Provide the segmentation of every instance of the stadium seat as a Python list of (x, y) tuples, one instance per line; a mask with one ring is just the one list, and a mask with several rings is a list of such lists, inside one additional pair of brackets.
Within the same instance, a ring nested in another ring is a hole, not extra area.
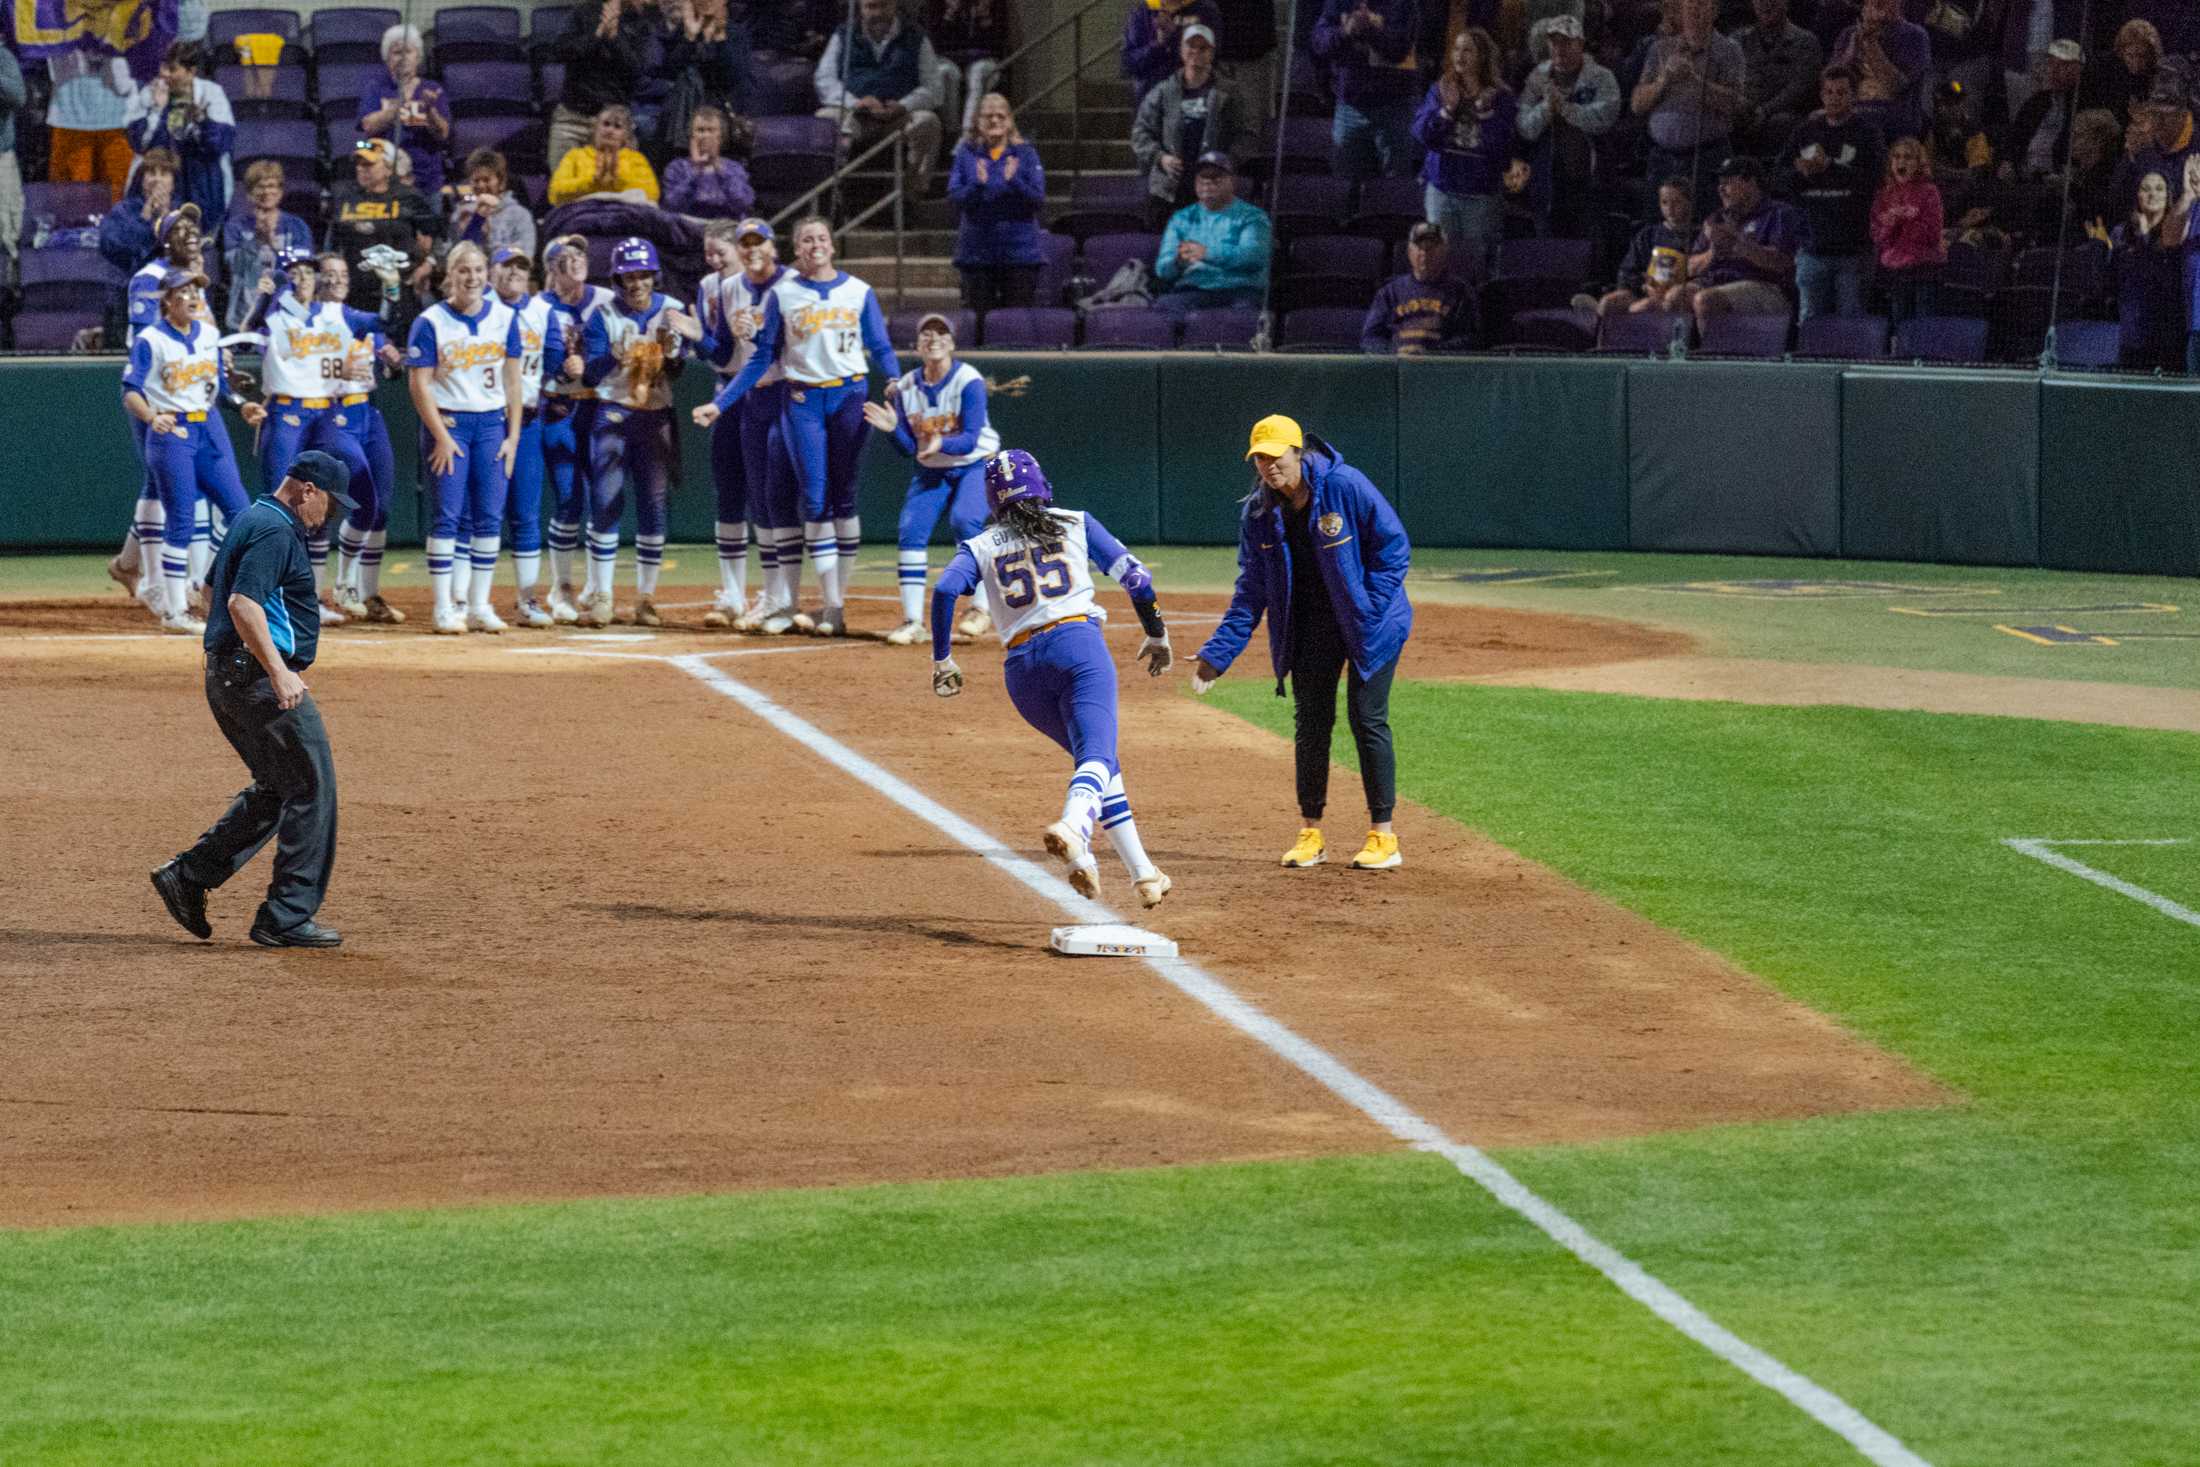
[(1261, 312), (1245, 309), (1194, 310), (1186, 316), (1179, 344), (1185, 348), (1251, 350), (1253, 338), (1261, 328)]
[(2113, 321), (2073, 320), (2059, 324), (2056, 329), (2055, 354), (2058, 366), (2069, 369), (2093, 370), (2113, 368), (2121, 364), (2121, 324)]
[(1364, 309), (1317, 307), (1291, 310), (1283, 316), (1280, 328), (1281, 346), (1288, 351), (1358, 352), (1361, 329), (1366, 314)]
[(1602, 319), (1595, 353), (1610, 355), (1662, 356), (1667, 354), (1677, 335), (1684, 345), (1692, 334), (1693, 316), (1681, 313), (1622, 313), (1609, 314)]
[(1289, 274), (1276, 285), (1275, 308), (1284, 311), (1329, 308), (1356, 308), (1363, 311), (1373, 298), (1378, 287), (1367, 279), (1354, 275), (1329, 275)]
[(1148, 196), (1145, 180), (1140, 175), (1105, 175), (1086, 173), (1074, 180), (1069, 209), (1055, 218), (1049, 226), (1053, 231), (1070, 235), (1082, 243), (1093, 235), (1139, 231), (1145, 228)]
[(535, 111), (533, 71), (525, 61), (508, 60), (459, 60), (444, 65), (443, 80), (454, 119), (473, 116), (529, 116)]
[(120, 294), (126, 282), (122, 274), (95, 251), (79, 249), (49, 249), (24, 252), (19, 261), (20, 302), (22, 310), (59, 313), (99, 313)]
[(1134, 259), (1142, 262), (1151, 270), (1157, 258), (1161, 235), (1143, 232), (1101, 233), (1088, 236), (1083, 243), (1083, 274), (1092, 281), (1094, 290), (1104, 287), (1123, 264)]
[(566, 69), (566, 62), (544, 59), (538, 63), (538, 94), (553, 103), (562, 95)]
[(318, 176), (322, 151), (320, 128), (310, 120), (286, 119), (241, 119), (237, 123), (233, 147), (233, 157), (241, 188), (243, 166), (260, 158), (272, 158), (284, 163), (287, 174), (295, 171), (309, 178)]
[(1410, 178), (1375, 178), (1362, 183), (1357, 204), (1348, 225), (1350, 232), (1388, 241), (1403, 238), (1424, 217), (1425, 195), (1419, 180)]
[(1799, 357), (1844, 360), (1878, 360), (1886, 358), (1888, 343), (1888, 317), (1875, 315), (1857, 316), (1821, 315), (1802, 322), (1798, 329), (1797, 353)]
[(757, 195), (760, 213), (769, 216), (785, 208), (833, 176), (837, 157), (832, 150), (765, 152), (760, 148), (747, 165), (751, 181)]
[(1371, 287), (1381, 282), (1388, 254), (1381, 242), (1362, 236), (1339, 234), (1302, 236), (1290, 243), (1287, 274), (1346, 276), (1363, 280)]
[(530, 49), (538, 51), (555, 42), (562, 33), (576, 8), (572, 3), (536, 5), (529, 16), (528, 38)]
[(371, 87), (387, 80), (387, 69), (378, 61), (324, 61), (316, 67), (316, 88), (321, 116), (332, 125), (348, 126), (356, 121), (360, 99)]
[(1134, 306), (1098, 308), (1085, 314), (1083, 346), (1087, 349), (1144, 350), (1169, 350), (1177, 344), (1179, 321), (1167, 312)]
[(238, 36), (249, 34), (273, 34), (284, 39), (286, 55), (300, 39), (302, 31), (299, 13), (289, 9), (259, 8), (214, 10), (207, 18), (206, 40), (221, 60), (235, 56), (234, 43)]
[[(1331, 121), (1326, 117), (1292, 115), (1283, 122), (1281, 175), (1327, 175), (1330, 171), (1334, 150), (1331, 138)], [(1276, 124), (1271, 122), (1244, 158), (1241, 165), (1248, 176), (1263, 182), (1277, 173), (1276, 162), (1278, 138)]]
[[(931, 310), (913, 309), (893, 312), (887, 318), (889, 340), (898, 352), (914, 352), (918, 327), (923, 317), (936, 313)], [(977, 334), (973, 312), (958, 308), (939, 312), (948, 317), (958, 347), (966, 349), (977, 342)], [(905, 367), (914, 366), (914, 362), (904, 362)]]
[(393, 8), (367, 7), (332, 7), (315, 11), (310, 22), (310, 40), (317, 63), (324, 64), (334, 61), (372, 61), (379, 64), (381, 38), (389, 27), (401, 22), (400, 12)]
[(302, 60), (271, 67), (246, 67), (233, 60), (215, 65), (212, 79), (227, 93), (235, 118), (279, 118), (302, 119), (312, 116), (307, 67)]
[(1989, 293), (2008, 283), (2010, 260), (2005, 250), (1990, 249), (1959, 239), (1947, 245), (1947, 259), (1943, 272), (1944, 286), (1956, 286)]
[(14, 315), (11, 324), (13, 347), (17, 352), (66, 352), (82, 329), (102, 325), (101, 310), (68, 310), (52, 311), (25, 308)]
[[(531, 128), (542, 131), (540, 124), (515, 116), (478, 116), (454, 118), (449, 149), (451, 155), (461, 160), (477, 148), (492, 148), (506, 153), (508, 162), (517, 171), (532, 171), (513, 161), (513, 143), (528, 134)], [(546, 141), (537, 147), (536, 156), (540, 156), (541, 146), (546, 146)]]
[(832, 152), (835, 147), (836, 132), (832, 121), (806, 114), (798, 115), (766, 115), (754, 119), (754, 149), (758, 155), (777, 152)]
[(1499, 278), (1555, 280), (1565, 282), (1570, 292), (1592, 276), (1592, 241), (1549, 238), (1504, 239), (1498, 244), (1493, 275)]
[(54, 230), (87, 227), (110, 207), (111, 197), (106, 185), (98, 183), (56, 183), (40, 181), (25, 184), (21, 242), (26, 245), (35, 238), (35, 232), (41, 218)]
[(1592, 313), (1569, 306), (1560, 308), (1531, 310), (1516, 315), (1509, 323), (1506, 344), (1539, 350), (1567, 352), (1588, 352), (1596, 345), (1595, 319)]
[(1724, 313), (1710, 317), (1704, 328), (1699, 349), (1704, 354), (1754, 358), (1777, 359), (1786, 353), (1791, 319), (1785, 314), (1753, 313)]
[(454, 61), (510, 60), (522, 55), (523, 16), (517, 6), (468, 5), (443, 8), (435, 12), (431, 40), (436, 62), (446, 67)]
[(1902, 323), (1895, 330), (1893, 356), (1912, 360), (1976, 363), (1984, 361), (1989, 323), (1975, 318), (1932, 316), (1913, 318)]
[(1074, 344), (1077, 324), (1075, 312), (1062, 308), (1011, 308), (994, 309), (985, 316), (983, 324), (983, 344), (988, 350), (1003, 349), (1038, 350), (1065, 349)]
[(1072, 276), (1076, 242), (1068, 236), (1042, 230), (1039, 239), (1041, 251), (1045, 258), (1035, 283), (1034, 303), (1041, 306), (1064, 305)]
[(1351, 183), (1347, 180), (1326, 175), (1286, 174), (1267, 192), (1266, 204), (1275, 233), (1281, 238), (1334, 233), (1342, 229), (1351, 207)]

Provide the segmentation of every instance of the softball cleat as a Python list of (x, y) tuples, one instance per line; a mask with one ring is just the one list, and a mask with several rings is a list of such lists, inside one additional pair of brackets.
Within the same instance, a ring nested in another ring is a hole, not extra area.
[(714, 606), (702, 617), (702, 625), (708, 629), (720, 630), (730, 628), (733, 624), (733, 617), (727, 609), (721, 606)]
[(445, 609), (435, 612), (432, 619), (432, 632), (437, 635), (462, 636), (467, 633), (467, 619), (463, 613), (455, 609)]
[(1167, 874), (1156, 869), (1149, 874), (1136, 879), (1133, 883), (1143, 906), (1148, 909), (1158, 906), (1173, 887), (1173, 882)]
[(580, 618), (580, 611), (568, 589), (562, 586), (551, 590), (548, 604), (553, 623), (564, 625), (576, 624)]
[(640, 627), (659, 628), (663, 626), (663, 620), (650, 596), (640, 596), (633, 611), (633, 624)]
[(164, 633), (182, 636), (204, 636), (206, 624), (188, 612), (168, 614), (161, 619), (161, 629)]
[(466, 619), (467, 629), (472, 632), (499, 634), (507, 630), (507, 624), (490, 608), (485, 607), (468, 611)]
[(1351, 870), (1380, 870), (1395, 869), (1403, 864), (1396, 835), (1371, 830), (1362, 849), (1350, 862)]
[(837, 637), (845, 635), (845, 615), (842, 607), (826, 607), (820, 612), (815, 621), (815, 635), (828, 638)]
[(1079, 838), (1065, 822), (1057, 821), (1046, 828), (1043, 839), (1047, 852), (1065, 864), (1067, 881), (1080, 896), (1096, 901), (1100, 898), (1099, 871), (1087, 843)]
[(818, 621), (808, 613), (798, 610), (790, 610), (790, 623), (793, 630), (803, 634), (811, 634), (815, 632)]
[(1294, 846), (1281, 857), (1281, 865), (1287, 868), (1303, 868), (1321, 864), (1326, 860), (1324, 842), (1321, 830), (1317, 827), (1308, 826), (1301, 829)]
[(137, 573), (125, 565), (122, 556), (118, 554), (110, 559), (106, 565), (106, 574), (128, 594), (135, 595), (139, 580)]
[(989, 614), (983, 608), (974, 606), (962, 614), (955, 627), (955, 631), (964, 636), (974, 638), (982, 637), (992, 630), (992, 621)]
[(582, 609), (581, 620), (583, 624), (595, 627), (608, 627), (614, 623), (614, 600), (610, 591), (601, 591), (586, 598)]
[(776, 611), (762, 618), (757, 629), (762, 635), (773, 636), (784, 635), (796, 629), (796, 622), (794, 616), (781, 611)]
[(516, 617), (520, 624), (532, 629), (549, 629), (555, 624), (551, 613), (537, 597), (527, 596), (519, 600), (516, 607)]
[(365, 619), (371, 623), (389, 625), (402, 624), (406, 619), (405, 613), (393, 606), (378, 594), (367, 598), (366, 605)]
[(325, 599), (318, 602), (319, 619), (322, 626), (333, 626), (345, 624), (349, 619), (348, 615), (330, 599)]
[(347, 585), (340, 585), (334, 589), (333, 598), (336, 606), (349, 620), (364, 621), (368, 616), (367, 604), (356, 589)]
[(925, 628), (921, 621), (910, 620), (905, 622), (887, 634), (884, 639), (887, 644), (897, 646), (907, 646), (916, 645), (923, 641), (925, 636)]

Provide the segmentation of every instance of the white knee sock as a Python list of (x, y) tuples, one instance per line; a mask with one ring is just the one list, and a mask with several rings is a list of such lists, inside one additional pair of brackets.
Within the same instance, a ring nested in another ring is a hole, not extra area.
[(1139, 879), (1152, 875), (1156, 869), (1146, 852), (1136, 828), (1121, 776), (1118, 772), (1107, 784), (1100, 812), (1100, 824), (1132, 878)]
[(380, 577), (387, 540), (387, 530), (368, 531), (361, 554), (359, 576), (359, 587), (363, 597), (371, 598), (380, 594)]
[(745, 602), (746, 568), (749, 536), (747, 523), (743, 521), (717, 521), (715, 527), (716, 546), (721, 577), (721, 599), (731, 605), (738, 606)]
[(861, 546), (860, 521), (858, 517), (835, 519), (833, 525), (837, 544), (836, 578), (828, 599), (830, 604), (836, 606), (844, 605)]
[(188, 613), (188, 595), (189, 579), (187, 550), (164, 545), (160, 555), (160, 564), (166, 611), (169, 616), (181, 617)]
[(335, 579), (338, 587), (356, 593), (359, 582), (359, 560), (365, 544), (365, 533), (353, 528), (347, 521), (337, 528), (338, 563)]
[(837, 592), (838, 551), (832, 521), (804, 522), (802, 533), (805, 554), (817, 577), (824, 605), (838, 605)]
[(501, 543), (499, 535), (475, 538), (471, 545), (471, 574), (468, 605), (469, 611), (486, 612), (490, 610), (494, 574)]
[(1086, 761), (1078, 765), (1071, 779), (1061, 815), (1062, 822), (1089, 845), (1100, 813), (1109, 776), (1105, 766), (1097, 761)]
[(616, 529), (600, 533), (592, 529), (587, 532), (588, 552), (586, 594), (592, 596), (599, 593), (608, 594), (613, 590), (615, 567), (618, 548), (618, 533)]
[(327, 597), (330, 583), (330, 555), (331, 539), (325, 527), (308, 538), (308, 556), (313, 576), (317, 597)]
[(514, 554), (516, 583), (521, 600), (531, 597), (539, 579), (542, 556), (540, 551), (525, 552), (515, 550)]
[(581, 528), (577, 523), (567, 523), (553, 518), (549, 523), (547, 535), (552, 587), (571, 593), (574, 587), (573, 562), (580, 552)]
[(778, 532), (776, 528), (757, 526), (754, 533), (758, 554), (760, 593), (767, 601), (777, 596), (779, 582), (779, 569)]
[(454, 575), (455, 543), (451, 538), (430, 536), (426, 541), (426, 559), (433, 589), (435, 615), (440, 617), (458, 608), (462, 603), (454, 600), (455, 579)]
[(473, 575), (473, 559), (471, 531), (462, 528), (454, 539), (451, 563), (452, 589), (452, 605), (462, 611), (470, 604)]
[(189, 580), (195, 584), (203, 584), (206, 580), (212, 559), (219, 542), (213, 532), (209, 505), (202, 498), (195, 507), (192, 532), (188, 554)]
[(638, 594), (645, 597), (654, 596), (657, 589), (666, 537), (662, 534), (637, 536), (637, 578)]
[(141, 546), (141, 525), (135, 514), (142, 511), (145, 501), (140, 500), (130, 526), (126, 531), (118, 557), (121, 567), (128, 571), (141, 574), (144, 558)]
[(924, 601), (928, 563), (927, 551), (904, 549), (898, 552), (897, 568), (903, 620), (907, 622), (922, 622)]
[(804, 556), (803, 535), (799, 526), (784, 526), (775, 531), (778, 541), (777, 567), (778, 579), (775, 593), (779, 605), (791, 609), (798, 603)]

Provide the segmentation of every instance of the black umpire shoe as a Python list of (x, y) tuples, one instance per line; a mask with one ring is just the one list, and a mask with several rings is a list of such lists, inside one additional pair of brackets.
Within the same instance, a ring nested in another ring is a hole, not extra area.
[(254, 943), (266, 947), (334, 948), (341, 945), (342, 938), (339, 932), (308, 919), (286, 929), (277, 929), (270, 925), (264, 907), (257, 916), (248, 934)]
[(203, 940), (211, 937), (211, 928), (205, 913), (205, 888), (191, 881), (181, 873), (177, 861), (173, 859), (150, 873), (150, 879), (174, 920), (187, 931)]

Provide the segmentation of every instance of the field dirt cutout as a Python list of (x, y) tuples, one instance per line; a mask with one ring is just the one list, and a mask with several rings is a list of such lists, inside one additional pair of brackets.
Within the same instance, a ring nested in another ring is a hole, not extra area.
[[(258, 951), (244, 940), (264, 863), (212, 898), (216, 942), (197, 944), (168, 921), (144, 875), (213, 819), (244, 776), (204, 709), (196, 645), (183, 639), (45, 640), (144, 628), (121, 600), (0, 606), (0, 674), (17, 776), (0, 802), (0, 846), (13, 880), (0, 927), (1, 1225), (38, 1226), (1007, 1174), (1366, 1151), (1395, 1144), (1363, 1117), (1130, 962), (1055, 958), (1042, 950), (1056, 910), (678, 669), (653, 660), (514, 655), (518, 650), (779, 652), (715, 663), (1016, 847), (1034, 852), (1068, 774), (1062, 756), (1017, 719), (1002, 692), (997, 644), (961, 649), (970, 691), (952, 703), (931, 696), (922, 649), (699, 635), (680, 629), (631, 643), (538, 634), (439, 640), (406, 628), (333, 631), (311, 676), (336, 749), (343, 831), (326, 919), (347, 937), (337, 954)], [(1401, 808), (1407, 867), (1375, 875), (1343, 869), (1362, 827), (1357, 777), (1336, 771), (1329, 827), (1339, 864), (1296, 873), (1275, 865), (1295, 826), (1289, 746), (1129, 665), (1136, 627), (1117, 597), (1110, 635), (1124, 665), (1123, 767), (1147, 844), (1178, 887), (1152, 921), (1214, 975), (1454, 1134), (1485, 1147), (1947, 1101), (1926, 1078), (1726, 964), (1438, 816)], [(1594, 620), (1424, 605), (1404, 670), (1409, 677), (1464, 677), (1682, 653), (1682, 638)], [(1186, 657), (1221, 610), (1215, 598), (1172, 598)], [(884, 629), (891, 603), (860, 600), (857, 625)], [(1109, 854), (1107, 900), (1138, 910)], [(1265, 678), (1258, 647), (1232, 676)]]

